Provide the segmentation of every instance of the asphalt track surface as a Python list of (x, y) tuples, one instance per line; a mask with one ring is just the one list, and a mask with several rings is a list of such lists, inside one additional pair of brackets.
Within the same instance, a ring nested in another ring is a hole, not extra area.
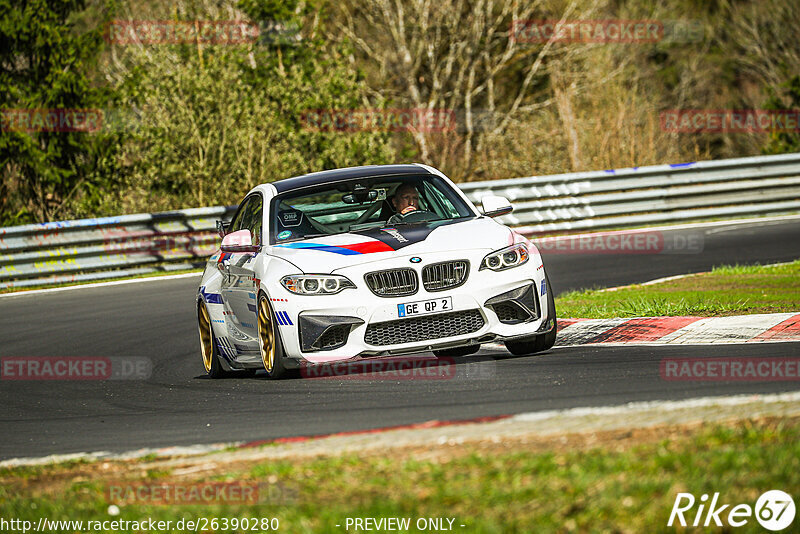
[[(692, 346), (602, 346), (558, 347), (542, 355), (509, 358), (503, 350), (487, 349), (455, 365), (455, 375), (446, 379), (408, 380), (367, 380), (357, 373), (346, 378), (304, 379), (269, 382), (261, 376), (216, 380), (205, 379), (200, 360), (193, 303), (198, 281), (186, 278), (0, 298), (0, 357), (27, 356), (86, 356), (118, 358), (145, 357), (152, 363), (152, 374), (148, 380), (34, 381), (0, 380), (0, 459), (86, 451), (120, 452), (138, 448), (254, 440), (349, 431), (438, 420), (453, 420), (572, 407), (616, 405), (634, 401), (673, 400), (705, 396), (794, 391), (800, 389), (799, 382), (679, 382), (663, 380), (658, 369), (662, 359), (676, 357), (785, 357), (800, 354), (800, 343)], [(545, 261), (556, 294), (571, 289), (642, 282), (659, 277), (703, 271), (720, 264), (791, 261), (800, 257), (800, 219), (790, 221), (711, 227), (680, 232), (703, 232), (703, 252), (692, 254), (546, 254)]]

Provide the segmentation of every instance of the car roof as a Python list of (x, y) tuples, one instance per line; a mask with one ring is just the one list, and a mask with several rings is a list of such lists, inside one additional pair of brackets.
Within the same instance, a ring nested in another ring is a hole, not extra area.
[(423, 166), (415, 164), (397, 164), (393, 165), (376, 165), (344, 168), (322, 171), (272, 182), (278, 193), (282, 193), (287, 191), (345, 180), (368, 177), (377, 177), (407, 175), (431, 174), (431, 172)]

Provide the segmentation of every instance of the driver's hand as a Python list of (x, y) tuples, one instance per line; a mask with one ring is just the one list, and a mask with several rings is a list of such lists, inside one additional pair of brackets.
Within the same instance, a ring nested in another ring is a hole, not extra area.
[(416, 210), (416, 206), (415, 208), (413, 205), (409, 205), (411, 206), (408, 206), (401, 211), (400, 214), (404, 215), (411, 212)]

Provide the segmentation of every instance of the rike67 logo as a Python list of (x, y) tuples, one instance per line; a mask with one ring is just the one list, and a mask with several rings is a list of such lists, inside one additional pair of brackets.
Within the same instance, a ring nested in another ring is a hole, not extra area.
[(795, 517), (796, 510), (794, 501), (790, 495), (780, 490), (771, 490), (762, 494), (756, 501), (754, 509), (748, 504), (738, 504), (734, 506), (728, 503), (722, 504), (719, 499), (719, 492), (713, 493), (710, 503), (708, 494), (703, 494), (698, 501), (692, 493), (678, 493), (670, 514), (667, 526), (675, 525), (699, 527), (722, 526), (740, 527), (746, 525), (754, 517), (763, 528), (773, 531), (781, 531), (791, 525)]

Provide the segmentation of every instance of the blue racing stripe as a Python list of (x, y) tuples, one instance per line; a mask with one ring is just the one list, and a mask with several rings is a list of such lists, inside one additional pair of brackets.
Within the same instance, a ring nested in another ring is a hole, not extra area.
[(323, 246), (327, 246), (319, 244), (306, 242), (298, 242), (294, 243), (291, 243), (276, 245), (276, 247), (287, 248), (297, 249), (308, 248), (315, 248)]
[(286, 244), (276, 245), (276, 247), (299, 249), (309, 249), (340, 254), (343, 255), (359, 255), (363, 253), (348, 248), (311, 243), (290, 243)]
[(335, 253), (343, 255), (359, 255), (363, 253), (357, 251), (346, 248), (341, 247), (329, 246), (320, 246), (314, 249), (317, 250)]
[(205, 286), (200, 287), (200, 293), (203, 299), (206, 303), (213, 304), (223, 304), (222, 299), (220, 294), (210, 293), (205, 292)]

